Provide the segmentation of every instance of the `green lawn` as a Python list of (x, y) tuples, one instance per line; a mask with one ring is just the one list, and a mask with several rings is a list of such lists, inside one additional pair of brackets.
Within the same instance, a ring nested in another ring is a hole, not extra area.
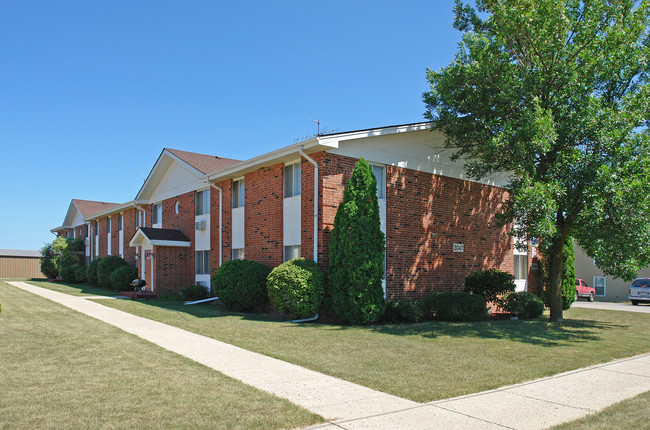
[(648, 406), (650, 403), (650, 391), (633, 398), (626, 400), (611, 406), (596, 414), (562, 425), (554, 427), (553, 430), (600, 430), (623, 429), (646, 429), (650, 428), (650, 410)]
[(74, 296), (117, 296), (119, 293), (114, 290), (102, 288), (86, 284), (68, 284), (56, 282), (38, 281), (28, 281), (34, 285)]
[(153, 300), (148, 301), (112, 300), (102, 304), (175, 326), (273, 357), (419, 402), (432, 401), (495, 388), (650, 351), (650, 345), (641, 333), (650, 331), (650, 315), (644, 314), (585, 309), (576, 309), (565, 312), (565, 322), (552, 324), (543, 319), (531, 321), (512, 321), (508, 320), (464, 323), (430, 322), (408, 325), (380, 325), (368, 327), (354, 327), (320, 324), (292, 324), (265, 319), (263, 315), (225, 313), (219, 305), (201, 305), (185, 306), (175, 301)]
[[(0, 429), (61, 428), (171, 428), (273, 429), (305, 426), (323, 421), (319, 417), (286, 401), (260, 391), (104, 323), (32, 294), (20, 290), (0, 281), (0, 370)], [(62, 288), (60, 284), (49, 284), (52, 289)]]

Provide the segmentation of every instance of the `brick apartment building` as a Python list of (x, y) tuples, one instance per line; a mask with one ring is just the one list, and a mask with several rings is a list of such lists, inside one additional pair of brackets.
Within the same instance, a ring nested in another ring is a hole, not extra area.
[(209, 287), (211, 274), (226, 260), (240, 258), (255, 260), (271, 268), (289, 259), (301, 256), (316, 260), (324, 270), (328, 265), (328, 244), (336, 212), (356, 161), (363, 156), (370, 164), (377, 179), (381, 226), (386, 236), (385, 290), (387, 299), (418, 299), (433, 291), (460, 289), (466, 275), (477, 269), (497, 268), (515, 273), (518, 290), (539, 291), (535, 247), (523, 252), (515, 250), (507, 228), (496, 226), (495, 213), (506, 197), (504, 176), (481, 181), (468, 181), (461, 163), (451, 161), (440, 133), (430, 131), (428, 122), (322, 135), (243, 161), (170, 149), (164, 149), (134, 200), (121, 204), (73, 200), (63, 225), (51, 230), (60, 235), (85, 238), (87, 260), (110, 255), (119, 255), (138, 268), (149, 289), (159, 294), (179, 291), (185, 286), (200, 283)]

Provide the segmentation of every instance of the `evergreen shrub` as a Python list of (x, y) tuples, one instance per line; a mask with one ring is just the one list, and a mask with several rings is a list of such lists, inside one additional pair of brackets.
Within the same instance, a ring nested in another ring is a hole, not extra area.
[(424, 307), (422, 301), (396, 300), (398, 301), (388, 301), (382, 319), (383, 322), (388, 323), (414, 323), (418, 322), (422, 319)]
[(483, 295), (487, 302), (493, 302), (498, 303), (499, 296), (514, 291), (515, 287), (514, 278), (513, 274), (495, 269), (479, 270), (472, 273), (465, 278), (464, 285), (464, 292), (474, 294)]
[(505, 311), (515, 315), (519, 318), (524, 319), (532, 319), (540, 317), (544, 311), (544, 303), (540, 298), (529, 292), (517, 292), (519, 293), (511, 292), (503, 299), (503, 308)]
[(59, 275), (59, 271), (56, 266), (54, 260), (54, 256), (53, 251), (51, 245), (46, 245), (41, 249), (40, 268), (41, 272), (49, 279), (56, 279)]
[(240, 260), (231, 260), (225, 261), (212, 277), (212, 284), (215, 296), (219, 298), (227, 307), (236, 311), (244, 311), (251, 310), (265, 303), (268, 298), (266, 287), (266, 279), (269, 272), (263, 265), (257, 262), (249, 260), (242, 259)]
[(87, 268), (84, 266), (78, 266), (75, 271), (75, 278), (77, 283), (83, 283), (87, 282)]
[(324, 294), (324, 275), (316, 262), (302, 258), (298, 258), (286, 262), (274, 268), (267, 277), (267, 287), (269, 299), (275, 308), (284, 313), (302, 318), (311, 317), (318, 313)]
[(383, 314), (386, 306), (382, 284), (384, 269), (385, 238), (380, 226), (376, 179), (368, 163), (362, 158), (356, 163), (350, 179), (346, 185), (342, 202), (337, 209), (329, 247), (329, 265), (327, 306), (336, 317), (348, 324), (369, 324), (379, 319)]
[(60, 271), (60, 275), (64, 282), (67, 283), (75, 283), (77, 282), (76, 275), (76, 271), (80, 266), (76, 265), (74, 266), (69, 266), (63, 267)]
[(424, 303), (425, 311), (432, 314), (434, 319), (448, 321), (477, 321), (485, 319), (488, 313), (485, 296), (478, 294), (472, 294), (465, 292), (439, 292), (432, 294), (426, 298)]
[(193, 301), (206, 299), (210, 296), (209, 292), (207, 288), (201, 285), (194, 285), (192, 286), (188, 286), (182, 289), (180, 294), (183, 301)]
[(98, 266), (102, 259), (103, 258), (97, 258), (89, 262), (87, 269), (87, 280), (88, 284), (97, 286), (99, 285), (98, 280)]
[(112, 288), (111, 281), (110, 277), (113, 271), (121, 267), (128, 266), (128, 264), (123, 258), (116, 256), (108, 256), (103, 258), (99, 264), (97, 269), (98, 285), (103, 288)]
[(112, 271), (110, 275), (110, 283), (113, 289), (117, 291), (133, 291), (131, 284), (134, 280), (138, 278), (138, 269), (132, 266), (126, 265), (118, 268)]

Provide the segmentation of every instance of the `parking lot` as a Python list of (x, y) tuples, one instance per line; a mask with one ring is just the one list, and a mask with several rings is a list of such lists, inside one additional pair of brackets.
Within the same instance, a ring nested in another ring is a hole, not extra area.
[(623, 311), (646, 313), (650, 314), (650, 304), (641, 304), (634, 306), (630, 303), (597, 302), (597, 298), (595, 302), (588, 302), (583, 300), (579, 300), (573, 303), (571, 307), (576, 307), (608, 310)]

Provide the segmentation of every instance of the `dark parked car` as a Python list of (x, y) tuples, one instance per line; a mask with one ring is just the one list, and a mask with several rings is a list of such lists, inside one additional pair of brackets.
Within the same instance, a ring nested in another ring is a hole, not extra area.
[(583, 279), (576, 279), (576, 292), (575, 301), (579, 298), (587, 298), (589, 302), (593, 302), (595, 297), (596, 292), (594, 288), (589, 286)]
[(628, 297), (633, 305), (637, 305), (640, 303), (650, 303), (650, 278), (636, 278), (631, 285), (629, 291), (629, 295)]

